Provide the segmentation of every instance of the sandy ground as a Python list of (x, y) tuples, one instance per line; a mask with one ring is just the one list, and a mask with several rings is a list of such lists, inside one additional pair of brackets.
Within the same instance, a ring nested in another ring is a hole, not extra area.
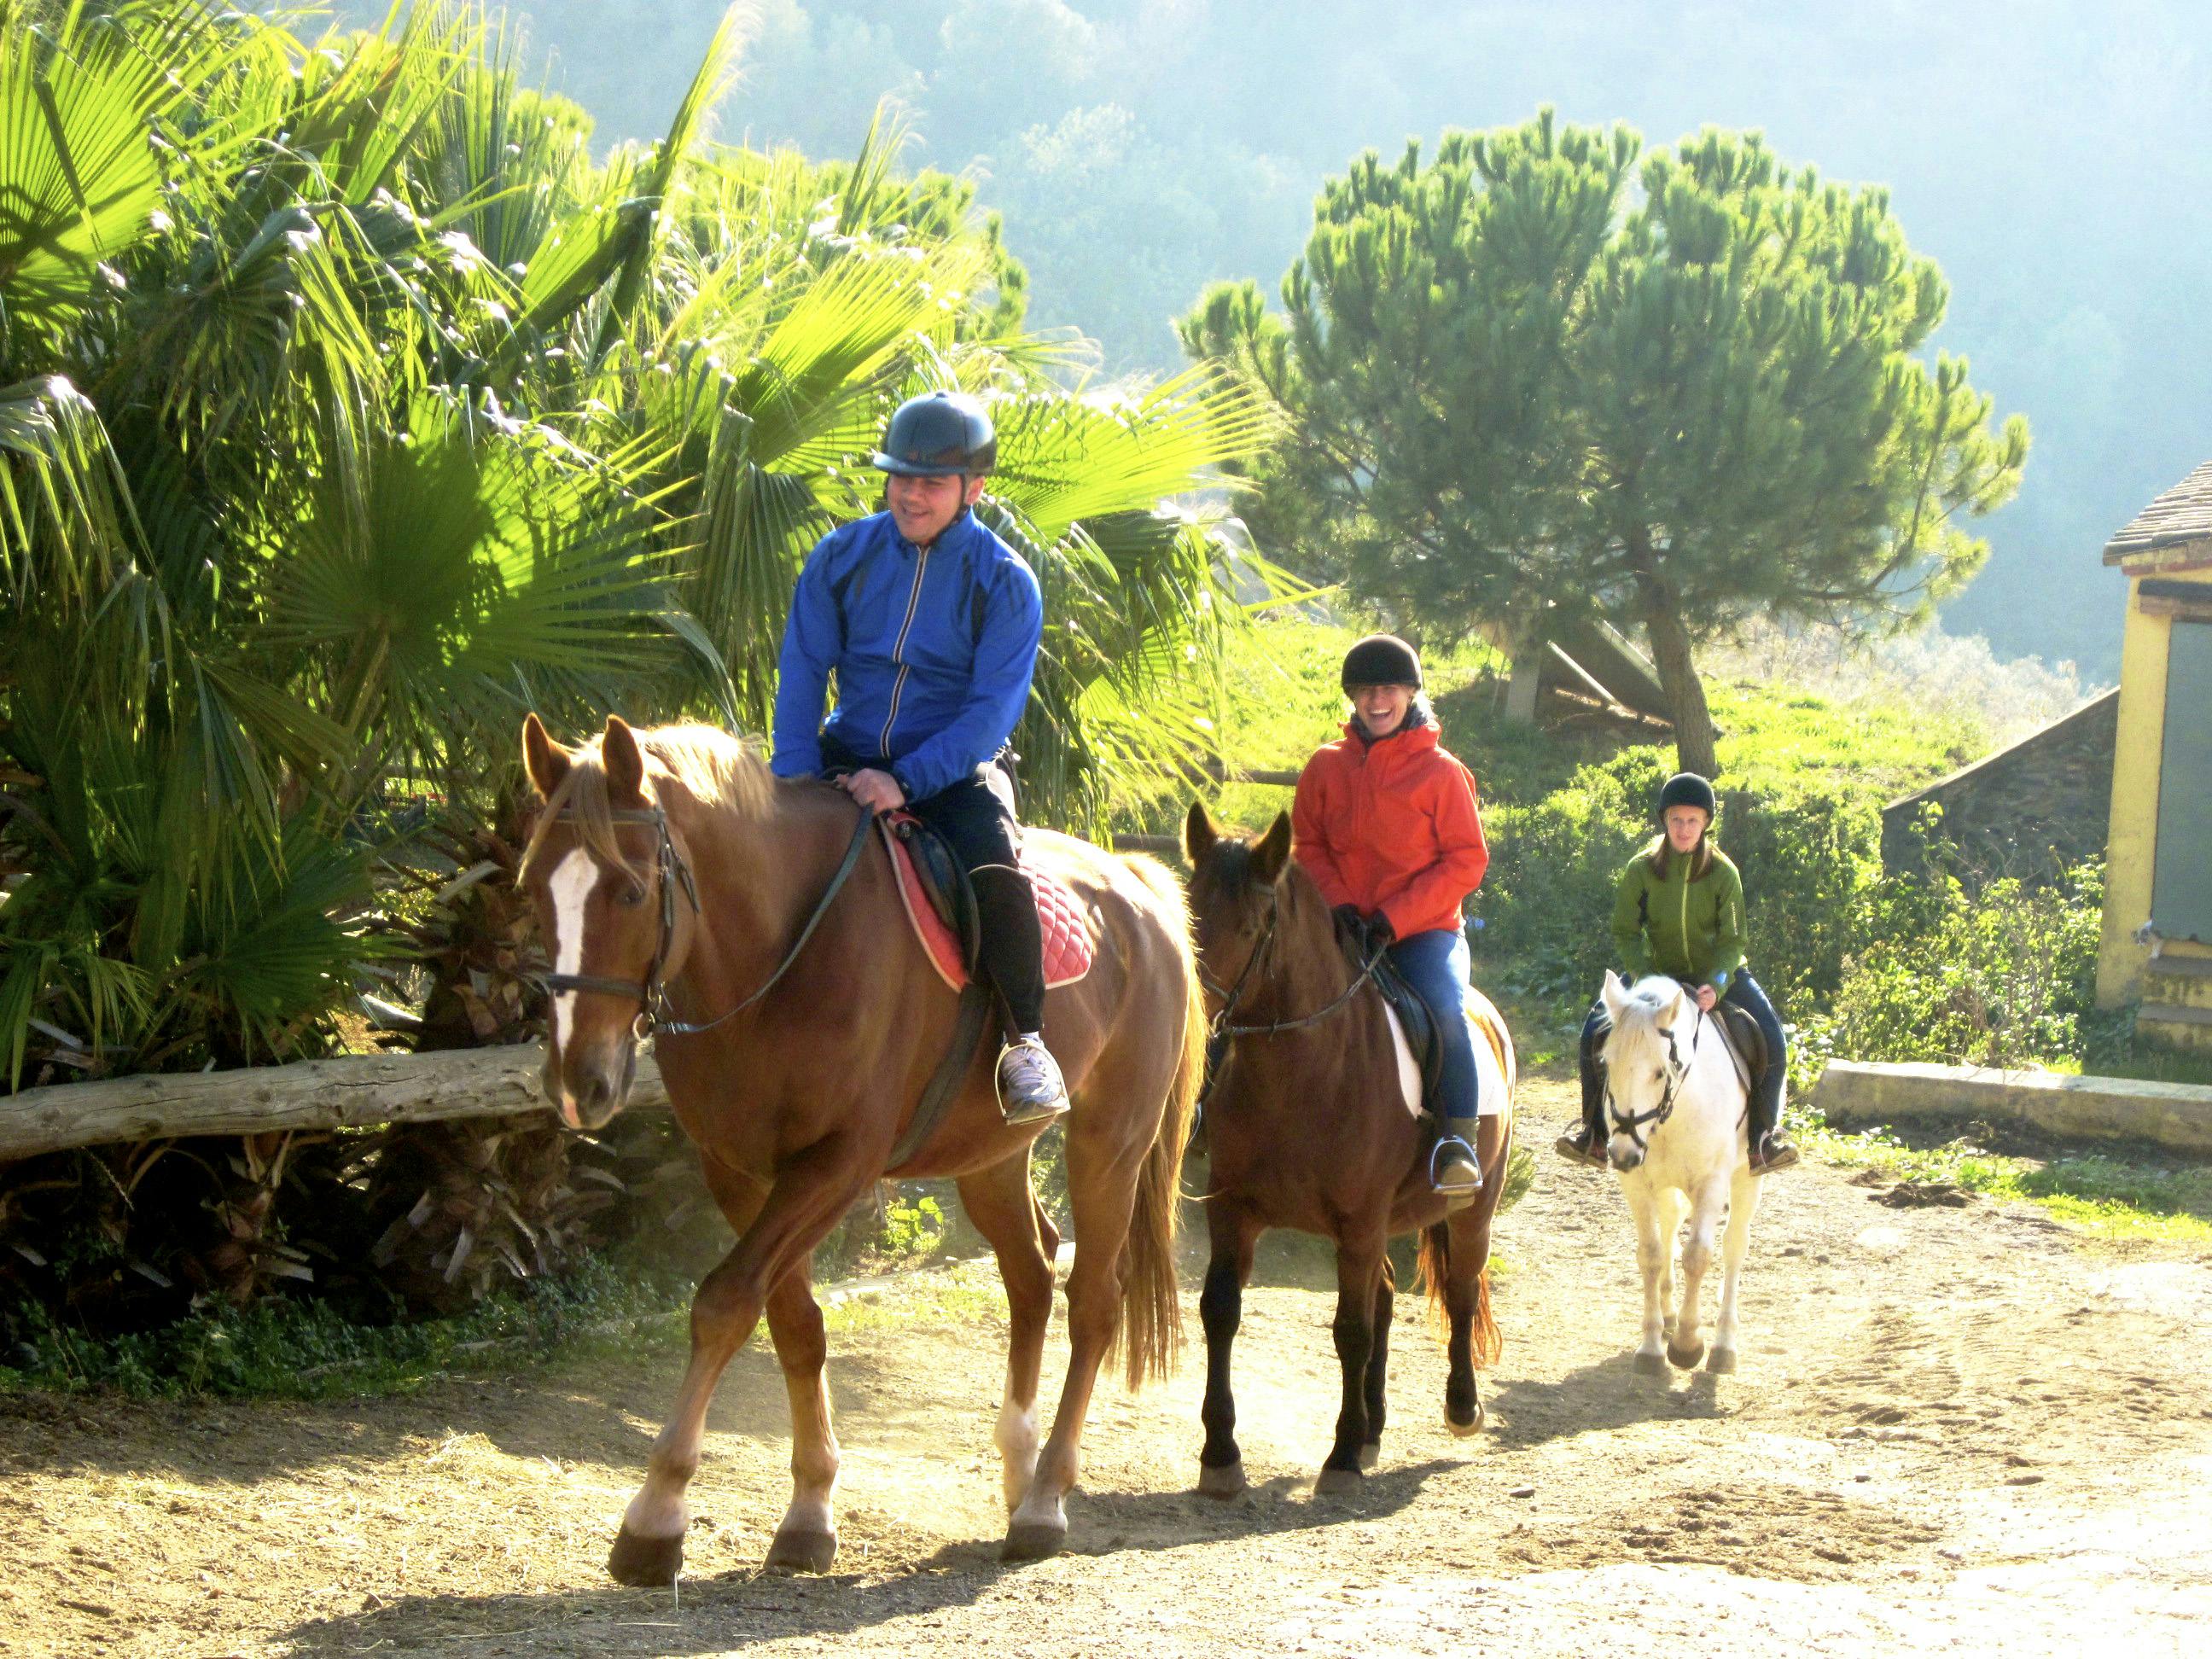
[[(1003, 1371), (1002, 1323), (928, 1312), (884, 1319), (833, 1339), (832, 1378), (844, 1449), (842, 1559), (823, 1579), (757, 1571), (786, 1493), (783, 1390), (764, 1349), (742, 1355), (717, 1400), (684, 1581), (675, 1593), (611, 1588), (604, 1554), (682, 1364), (672, 1346), (530, 1375), (435, 1382), (416, 1396), (351, 1403), (137, 1405), (50, 1397), (0, 1398), (0, 1651), (27, 1654), (580, 1656), (933, 1650), (996, 1654), (1583, 1653), (1640, 1638), (1699, 1653), (2075, 1652), (2124, 1646), (2133, 1658), (2205, 1649), (2212, 1589), (2212, 1264), (2179, 1249), (2087, 1242), (2025, 1207), (1899, 1207), (1839, 1170), (1809, 1167), (1771, 1182), (1746, 1282), (1743, 1370), (1732, 1376), (1638, 1377), (1628, 1364), (1638, 1312), (1630, 1224), (1615, 1185), (1546, 1159), (1535, 1190), (1500, 1223), (1499, 1315), (1509, 1347), (1484, 1386), (1491, 1426), (1470, 1443), (1442, 1431), (1443, 1355), (1426, 1328), (1400, 1323), (1382, 1465), (1350, 1499), (1310, 1497), (1336, 1403), (1326, 1258), (1300, 1240), (1265, 1249), (1239, 1348), (1240, 1432), (1253, 1490), (1225, 1505), (1194, 1496), (1201, 1352), (1173, 1382), (1136, 1397), (1102, 1392), (1066, 1556), (1044, 1565), (1002, 1566), (992, 1422)], [(1558, 1085), (1537, 1085), (1528, 1122), (1564, 1115)]]

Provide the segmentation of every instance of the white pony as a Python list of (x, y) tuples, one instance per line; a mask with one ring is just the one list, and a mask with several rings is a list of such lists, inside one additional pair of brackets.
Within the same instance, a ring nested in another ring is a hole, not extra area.
[[(1699, 1333), (1699, 1295), (1724, 1212), (1727, 1218), (1718, 1315), (1707, 1370), (1732, 1372), (1737, 1365), (1737, 1289), (1759, 1187), (1747, 1164), (1747, 1092), (1715, 1014), (1704, 1013), (1680, 982), (1662, 975), (1644, 978), (1633, 986), (1608, 971), (1602, 993), (1612, 1028), (1603, 1047), (1608, 1155), (1638, 1226), (1644, 1308), (1636, 1370), (1664, 1375), (1667, 1361), (1687, 1370), (1707, 1356)], [(1692, 1225), (1683, 1249), (1680, 1310), (1674, 1312), (1674, 1244), (1686, 1212)]]

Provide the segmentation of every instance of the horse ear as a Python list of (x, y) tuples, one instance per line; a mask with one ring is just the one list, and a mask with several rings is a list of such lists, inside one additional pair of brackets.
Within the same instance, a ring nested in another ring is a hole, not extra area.
[(1190, 806), (1184, 826), (1184, 849), (1189, 863), (1194, 870), (1208, 857), (1220, 839), (1220, 832), (1204, 803), (1194, 799)]
[(522, 744), (526, 771), (541, 798), (549, 799), (568, 775), (571, 763), (570, 752), (549, 736), (536, 712), (527, 713), (522, 729)]
[(602, 744), (602, 762), (607, 777), (611, 801), (625, 805), (643, 803), (644, 761), (632, 728), (617, 715), (609, 715)]
[(1271, 885), (1279, 879), (1289, 860), (1292, 845), (1291, 820), (1286, 812), (1279, 812), (1272, 825), (1253, 850), (1253, 870), (1259, 880)]
[(1626, 981), (1613, 970), (1607, 969), (1601, 994), (1609, 1018), (1615, 1025), (1620, 1023), (1626, 1006), (1628, 987)]

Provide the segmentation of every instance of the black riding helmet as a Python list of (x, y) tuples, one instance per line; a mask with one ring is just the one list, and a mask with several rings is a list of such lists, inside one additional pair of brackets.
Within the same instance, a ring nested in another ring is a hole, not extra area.
[(1390, 635), (1375, 635), (1360, 639), (1348, 651), (1342, 667), (1341, 686), (1347, 694), (1356, 686), (1401, 684), (1419, 690), (1424, 682), (1417, 653), (1403, 641)]
[(908, 399), (895, 411), (888, 425), (882, 447), (872, 455), (872, 465), (884, 472), (912, 477), (979, 476), (989, 473), (996, 462), (996, 439), (994, 423), (981, 400), (964, 393), (938, 390)]
[(1681, 772), (1669, 777), (1661, 789), (1656, 815), (1663, 826), (1665, 814), (1671, 807), (1691, 806), (1699, 808), (1705, 813), (1709, 825), (1717, 817), (1717, 798), (1711, 784), (1701, 775), (1689, 772)]

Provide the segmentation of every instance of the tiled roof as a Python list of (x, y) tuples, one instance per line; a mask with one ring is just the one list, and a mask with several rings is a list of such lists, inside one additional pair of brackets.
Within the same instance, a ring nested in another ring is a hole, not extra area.
[(2203, 552), (2212, 556), (2212, 462), (2207, 462), (2154, 501), (2125, 526), (2105, 546), (2102, 562), (2110, 565), (2192, 544), (2203, 543)]

